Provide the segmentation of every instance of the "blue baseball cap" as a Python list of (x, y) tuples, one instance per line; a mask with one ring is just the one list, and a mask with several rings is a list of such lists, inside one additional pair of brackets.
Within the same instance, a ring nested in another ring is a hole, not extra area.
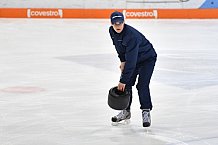
[(122, 24), (124, 21), (124, 15), (120, 12), (116, 11), (112, 13), (110, 17), (112, 25), (113, 24), (117, 23)]

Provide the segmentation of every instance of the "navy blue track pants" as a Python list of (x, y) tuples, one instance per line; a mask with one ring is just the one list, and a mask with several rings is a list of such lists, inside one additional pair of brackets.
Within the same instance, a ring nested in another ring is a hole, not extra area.
[(149, 86), (150, 82), (153, 72), (156, 61), (156, 57), (153, 57), (138, 65), (137, 65), (135, 70), (131, 78), (129, 83), (127, 84), (126, 85), (126, 89), (130, 91), (131, 92), (131, 96), (129, 105), (127, 108), (127, 110), (130, 110), (131, 105), (132, 101), (132, 86), (134, 86), (136, 81), (137, 75), (138, 77), (138, 81), (136, 87), (138, 91), (138, 93), (140, 104), (140, 109), (148, 109), (152, 110), (152, 103), (150, 94), (150, 90)]

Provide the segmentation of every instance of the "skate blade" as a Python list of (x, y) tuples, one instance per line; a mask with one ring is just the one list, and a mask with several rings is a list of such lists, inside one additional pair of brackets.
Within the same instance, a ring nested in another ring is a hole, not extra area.
[(130, 119), (128, 119), (118, 122), (112, 122), (111, 125), (114, 126), (119, 126), (126, 125), (130, 124)]

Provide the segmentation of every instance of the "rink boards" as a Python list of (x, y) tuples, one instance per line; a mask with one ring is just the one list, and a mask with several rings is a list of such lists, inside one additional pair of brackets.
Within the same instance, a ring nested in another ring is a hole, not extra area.
[(141, 19), (214, 19), (218, 18), (218, 9), (214, 8), (214, 9), (165, 9), (85, 9), (81, 8), (83, 9), (74, 8), (76, 9), (64, 8), (0, 8), (0, 18), (109, 18), (111, 12), (116, 11), (114, 10), (122, 11), (126, 17), (126, 18)]

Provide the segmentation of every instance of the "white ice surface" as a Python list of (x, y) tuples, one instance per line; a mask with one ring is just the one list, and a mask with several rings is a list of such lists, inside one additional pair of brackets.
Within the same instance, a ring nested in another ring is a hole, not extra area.
[[(111, 125), (110, 117), (118, 113), (107, 106), (107, 94), (109, 89), (118, 83), (119, 77), (119, 62), (108, 33), (109, 20), (71, 19), (0, 19), (0, 145), (137, 145), (218, 145), (218, 139), (218, 20), (127, 20), (127, 23), (137, 28), (152, 42), (158, 54), (158, 59), (151, 83), (151, 92), (154, 107), (152, 113), (152, 127), (143, 129), (136, 88), (134, 88), (134, 95), (132, 107), (132, 118), (129, 124), (120, 124), (116, 126)], [(36, 89), (31, 91), (31, 87)]]

